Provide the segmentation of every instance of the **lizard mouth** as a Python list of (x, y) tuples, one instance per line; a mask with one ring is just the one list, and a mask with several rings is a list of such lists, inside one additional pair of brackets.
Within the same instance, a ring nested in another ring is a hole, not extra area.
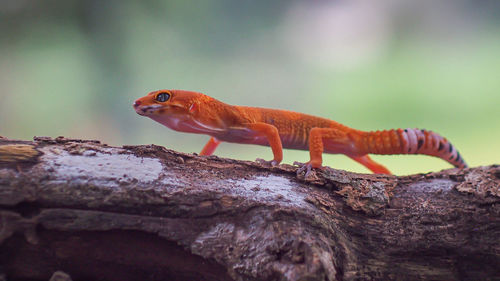
[(163, 105), (149, 105), (145, 106), (141, 106), (135, 107), (135, 109), (136, 113), (143, 116), (147, 116), (152, 115), (160, 110), (165, 108), (165, 106)]

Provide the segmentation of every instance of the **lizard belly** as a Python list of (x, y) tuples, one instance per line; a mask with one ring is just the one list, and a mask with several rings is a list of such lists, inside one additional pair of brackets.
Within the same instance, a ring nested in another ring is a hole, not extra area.
[(217, 134), (211, 135), (222, 141), (229, 142), (238, 143), (251, 144), (264, 145), (268, 145), (267, 138), (250, 129), (246, 128), (230, 128), (223, 132), (218, 132)]
[(305, 140), (299, 137), (300, 136), (288, 135), (281, 135), (280, 133), (280, 140), (281, 138), (283, 148), (291, 149), (304, 150), (308, 150), (308, 145), (305, 141)]
[[(232, 128), (221, 134), (213, 135), (213, 136), (222, 141), (247, 144), (252, 144), (265, 146), (269, 146), (269, 143), (267, 137), (252, 130), (247, 128)], [(283, 148), (292, 149), (304, 150), (308, 150), (308, 145), (297, 139), (292, 136), (280, 135), (280, 140), (281, 138)]]

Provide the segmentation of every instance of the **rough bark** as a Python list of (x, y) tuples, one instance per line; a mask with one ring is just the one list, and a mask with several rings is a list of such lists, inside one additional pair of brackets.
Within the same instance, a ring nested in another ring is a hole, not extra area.
[(500, 166), (493, 166), (451, 170), (403, 177), (359, 174), (331, 169), (316, 172), (307, 179), (295, 174), (296, 167), (285, 165), (270, 168), (251, 162), (200, 156), (172, 151), (156, 145), (112, 147), (98, 142), (66, 139), (37, 138), (33, 141), (17, 141), (0, 138), (0, 280), (147, 280), (500, 280)]

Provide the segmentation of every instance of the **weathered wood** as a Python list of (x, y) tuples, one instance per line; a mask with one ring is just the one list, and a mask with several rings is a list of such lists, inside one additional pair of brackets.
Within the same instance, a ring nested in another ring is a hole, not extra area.
[(7, 280), (45, 280), (61, 278), (76, 280), (426, 280), (500, 280), (500, 166), (448, 170), (404, 177), (359, 174), (330, 169), (315, 173), (308, 180), (295, 175), (296, 167), (286, 165), (270, 168), (251, 162), (200, 156), (175, 152), (156, 145), (112, 147), (98, 142), (66, 139), (37, 138), (33, 141), (17, 141), (0, 138), (0, 280), (3, 273)]

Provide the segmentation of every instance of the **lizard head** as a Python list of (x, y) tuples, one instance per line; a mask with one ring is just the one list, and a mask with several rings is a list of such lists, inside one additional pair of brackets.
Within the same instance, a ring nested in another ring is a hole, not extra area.
[(193, 110), (197, 100), (203, 96), (202, 94), (194, 92), (178, 90), (159, 90), (151, 92), (147, 95), (136, 100), (133, 105), (136, 112), (140, 115), (149, 117), (185, 115), (189, 115)]
[(201, 93), (181, 90), (160, 90), (154, 91), (143, 97), (136, 100), (133, 105), (136, 112), (140, 115), (148, 117), (174, 130), (193, 133), (210, 134), (216, 133), (226, 126), (225, 121), (227, 118), (220, 117), (220, 113), (227, 109), (227, 105)]

